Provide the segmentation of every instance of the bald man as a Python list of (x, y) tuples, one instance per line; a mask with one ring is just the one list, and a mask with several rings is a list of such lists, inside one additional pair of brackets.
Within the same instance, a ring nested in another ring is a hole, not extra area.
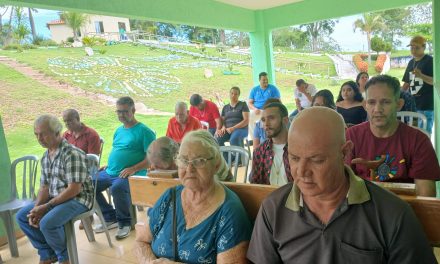
[(101, 146), (100, 137), (97, 132), (80, 121), (80, 117), (78, 111), (74, 109), (68, 109), (63, 112), (63, 120), (68, 130), (64, 132), (62, 137), (67, 140), (68, 143), (73, 145), (82, 150), (87, 154), (93, 154), (100, 155), (100, 148)]
[(393, 194), (384, 190), (372, 183), (356, 176), (350, 168), (344, 165), (344, 156), (350, 152), (353, 143), (345, 140), (344, 121), (338, 113), (331, 109), (323, 107), (313, 107), (301, 111), (291, 125), (288, 136), (288, 146), (289, 162), (294, 183), (286, 184), (275, 191), (263, 201), (256, 220), (247, 256), (254, 263), (437, 263), (420, 224), (409, 205)]

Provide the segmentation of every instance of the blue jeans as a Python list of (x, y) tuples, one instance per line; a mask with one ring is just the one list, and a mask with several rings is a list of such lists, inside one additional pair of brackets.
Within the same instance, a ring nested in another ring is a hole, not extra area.
[[(117, 221), (120, 228), (127, 226), (131, 226), (131, 217), (130, 213), (131, 201), (128, 178), (122, 178), (108, 175), (104, 169), (97, 174), (98, 176), (96, 191), (96, 199), (99, 205), (104, 217), (107, 222), (115, 222)], [(102, 192), (108, 188), (112, 189), (111, 190), (112, 196), (115, 208), (107, 202)], [(94, 181), (96, 176), (95, 174), (93, 181)]]
[(64, 224), (76, 216), (88, 210), (87, 207), (76, 200), (72, 199), (56, 206), (42, 217), (39, 229), (31, 226), (29, 224), (27, 216), (34, 207), (34, 202), (24, 207), (17, 212), (16, 219), (19, 226), (29, 239), (34, 247), (37, 249), (41, 261), (57, 258), (60, 263), (69, 260), (64, 228)]
[[(427, 131), (431, 136), (432, 132), (433, 123), (434, 115), (434, 111), (430, 110), (418, 110), (417, 112), (425, 115), (427, 119)], [(421, 120), (420, 119), (418, 125), (421, 129), (422, 127)]]
[[(243, 141), (248, 135), (248, 127), (244, 127), (246, 128), (242, 128), (236, 129), (230, 134), (226, 132), (223, 136), (220, 137), (216, 137), (217, 143), (218, 141), (219, 146), (224, 146), (225, 142), (229, 141), (231, 146), (243, 146)], [(227, 162), (228, 155), (227, 157), (227, 153), (223, 153), (223, 156)]]

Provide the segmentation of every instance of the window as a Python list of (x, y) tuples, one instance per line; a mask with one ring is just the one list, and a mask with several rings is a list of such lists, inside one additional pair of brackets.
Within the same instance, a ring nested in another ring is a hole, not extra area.
[(96, 33), (104, 33), (104, 31), (103, 22), (101, 21), (95, 21), (95, 29)]

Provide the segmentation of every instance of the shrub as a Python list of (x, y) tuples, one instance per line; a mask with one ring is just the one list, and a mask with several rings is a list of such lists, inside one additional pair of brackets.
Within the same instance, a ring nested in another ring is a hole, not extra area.
[(73, 43), (74, 42), (74, 38), (72, 37), (68, 37), (66, 41), (69, 43)]
[(42, 46), (58, 46), (58, 42), (57, 44), (54, 40), (48, 39), (41, 41), (39, 45)]
[(33, 39), (32, 44), (37, 45), (41, 45), (40, 43), (45, 40), (47, 39), (43, 36), (39, 35), (37, 36)]
[(32, 44), (23, 44), (22, 47), (24, 49), (35, 49), (38, 47)]
[(368, 72), (368, 63), (363, 60), (363, 56), (361, 56), (365, 54), (355, 54), (353, 57), (353, 61), (355, 65), (360, 72)]
[(375, 64), (375, 70), (377, 73), (381, 73), (383, 71), (383, 67), (387, 57), (386, 56), (385, 54), (379, 54)]
[(108, 51), (105, 49), (99, 49), (98, 52), (99, 53), (102, 55), (106, 53)]
[(22, 47), (18, 44), (10, 44), (5, 46), (4, 45), (3, 50), (17, 50)]
[(82, 38), (82, 43), (86, 46), (91, 47), (95, 45), (95, 41), (94, 41), (93, 37), (86, 36)]

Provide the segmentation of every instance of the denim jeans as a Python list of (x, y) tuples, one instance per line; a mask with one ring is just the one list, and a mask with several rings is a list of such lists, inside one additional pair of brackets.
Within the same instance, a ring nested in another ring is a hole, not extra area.
[[(430, 110), (426, 111), (427, 110), (418, 110), (417, 112), (422, 114), (426, 116), (427, 120), (427, 127), (426, 129), (427, 131), (431, 136), (432, 132), (433, 123), (434, 115), (434, 111)], [(421, 120), (420, 119), (418, 125), (421, 129), (422, 127)]]
[(69, 260), (64, 228), (64, 224), (76, 216), (88, 210), (87, 207), (76, 200), (72, 199), (56, 206), (43, 216), (40, 222), (40, 228), (36, 228), (29, 225), (27, 215), (34, 207), (34, 202), (24, 207), (17, 212), (16, 219), (19, 226), (29, 239), (34, 247), (37, 249), (41, 261), (57, 258), (59, 262), (64, 262)]
[[(97, 174), (98, 176), (96, 191), (96, 199), (99, 205), (104, 217), (107, 222), (115, 222), (117, 221), (120, 228), (127, 226), (131, 226), (131, 217), (130, 213), (131, 201), (128, 178), (122, 178), (108, 175), (104, 169)], [(109, 204), (102, 193), (102, 192), (108, 188), (112, 189), (111, 190), (113, 201), (115, 207)], [(95, 175), (93, 181), (94, 181), (96, 176)]]

